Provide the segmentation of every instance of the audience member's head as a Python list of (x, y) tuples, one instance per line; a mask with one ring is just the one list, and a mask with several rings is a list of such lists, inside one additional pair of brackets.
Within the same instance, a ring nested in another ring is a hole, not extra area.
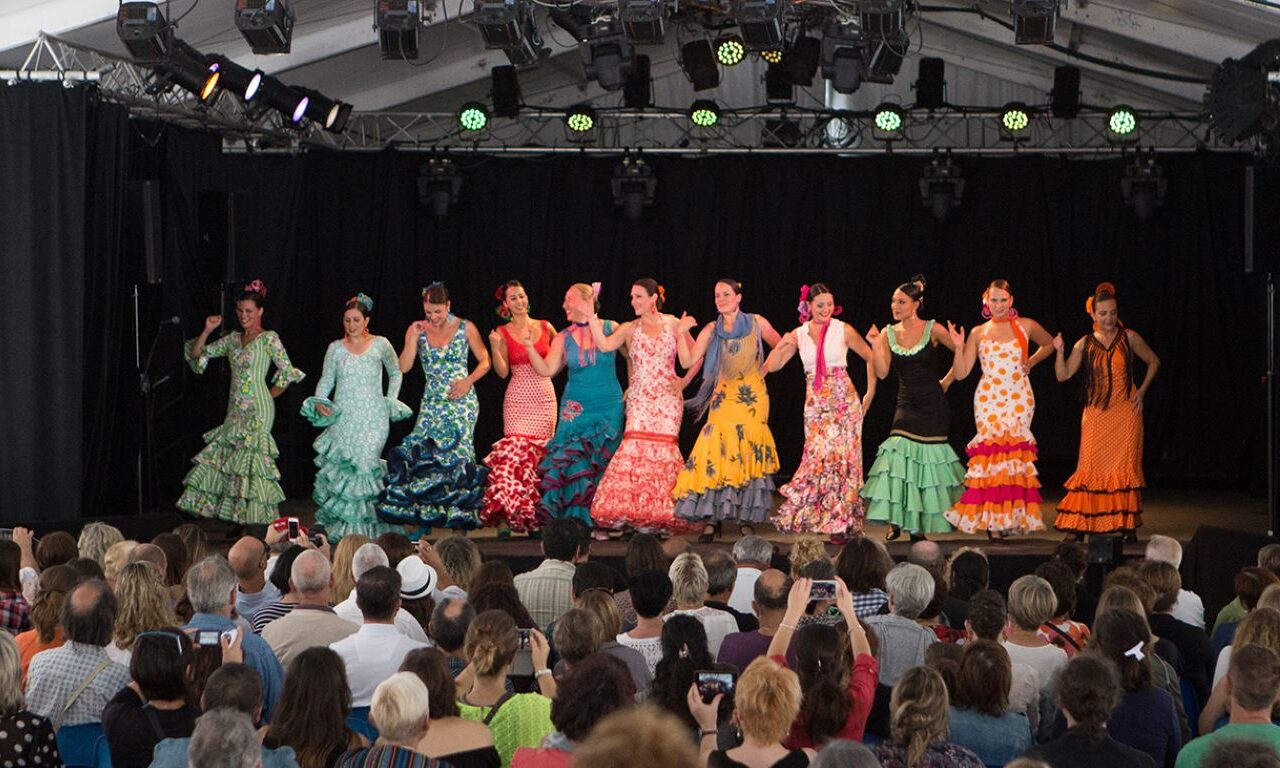
[(491, 560), (482, 563), (473, 576), (468, 595), (472, 596), (489, 585), (509, 586), (514, 588), (514, 575), (509, 565), (501, 560)]
[(1051, 555), (1051, 559), (1061, 562), (1070, 568), (1078, 580), (1084, 577), (1087, 570), (1088, 562), (1086, 550), (1081, 543), (1073, 541), (1065, 541), (1059, 543), (1055, 546)]
[(673, 586), (664, 569), (663, 571), (644, 570), (631, 575), (628, 581), (628, 592), (637, 615), (643, 618), (654, 618), (662, 615), (671, 598)]
[(1072, 570), (1066, 565), (1058, 561), (1050, 560), (1037, 567), (1035, 571), (1035, 575), (1045, 580), (1050, 586), (1055, 598), (1055, 605), (1051, 618), (1058, 620), (1069, 620), (1075, 608), (1076, 602), (1076, 579)]
[(599, 647), (604, 631), (596, 615), (580, 608), (574, 608), (565, 612), (556, 620), (553, 641), (557, 652), (567, 664), (572, 665), (596, 651)]
[(1172, 611), (1174, 605), (1177, 601), (1181, 590), (1181, 579), (1178, 569), (1169, 562), (1158, 560), (1144, 560), (1138, 566), (1138, 573), (1152, 588), (1156, 596), (1152, 608), (1152, 613), (1166, 613)]
[(931, 744), (945, 741), (949, 732), (949, 697), (943, 680), (937, 672), (927, 667), (914, 667), (905, 672), (893, 688), (890, 700), (890, 738), (906, 747), (906, 765), (916, 765)]
[(290, 582), (293, 563), (307, 549), (295, 544), (291, 544), (281, 552), (275, 560), (270, 572), (267, 576), (268, 580), (278, 589), (281, 595), (285, 595), (293, 591)]
[(300, 766), (323, 766), (331, 752), (351, 742), (345, 721), (350, 712), (352, 699), (344, 664), (340, 656), (328, 647), (317, 646), (306, 649), (295, 655), (288, 665), (281, 694), (272, 716), (267, 736), (270, 741), (293, 748)]
[[(635, 707), (621, 709), (599, 721), (587, 739), (575, 749), (573, 756), (574, 768), (691, 768), (700, 764), (697, 752), (681, 721), (668, 711), (654, 707)], [(637, 744), (645, 745), (643, 749), (636, 749)]]
[(1280, 582), (1280, 578), (1271, 570), (1261, 567), (1247, 567), (1240, 570), (1235, 576), (1234, 585), (1235, 592), (1246, 612), (1254, 609), (1263, 592), (1267, 586)]
[(113, 545), (124, 540), (122, 533), (118, 528), (103, 522), (90, 522), (83, 528), (77, 541), (77, 549), (80, 556), (92, 559), (105, 566), (104, 557), (108, 549)]
[(949, 591), (951, 596), (967, 602), (974, 594), (989, 587), (990, 567), (987, 556), (977, 549), (962, 546), (951, 557), (949, 563)]
[(708, 582), (707, 571), (700, 556), (695, 553), (687, 552), (676, 557), (667, 571), (673, 585), (673, 595), (679, 609), (694, 609), (702, 607), (706, 598)]
[(946, 563), (945, 557), (939, 544), (931, 540), (921, 540), (911, 544), (908, 553), (907, 562), (918, 565), (935, 573), (942, 573)]
[(428, 691), (430, 719), (436, 720), (448, 717), (458, 717), (460, 712), (457, 702), (457, 693), (455, 681), (449, 669), (446, 656), (436, 648), (417, 648), (406, 655), (400, 667), (400, 671), (413, 673), (423, 682)]
[(1265, 568), (1280, 577), (1280, 544), (1269, 544), (1264, 546), (1259, 550), (1257, 564), (1260, 567)]
[(1002, 641), (1008, 618), (1005, 600), (998, 591), (987, 589), (974, 594), (969, 600), (969, 614), (965, 624), (974, 637), (987, 640)]
[(118, 603), (118, 609), (113, 632), (114, 643), (119, 649), (132, 649), (138, 634), (177, 625), (177, 618), (169, 605), (167, 591), (159, 573), (150, 563), (138, 562), (127, 565), (120, 574), (115, 591)]
[(840, 552), (836, 563), (838, 575), (845, 583), (850, 592), (856, 594), (868, 592), (873, 589), (885, 590), (885, 578), (894, 564), (882, 544), (866, 536), (859, 536), (848, 540)]
[(464, 591), (470, 589), (471, 579), (482, 562), (481, 554), (475, 542), (464, 536), (455, 534), (435, 543), (434, 548), (444, 567), (455, 584)]
[(475, 609), (468, 601), (446, 597), (437, 604), (433, 612), (428, 628), (428, 633), (438, 648), (445, 653), (452, 655), (458, 655), (464, 648), (467, 631), (476, 615)]
[[(1122, 567), (1108, 574), (1104, 581), (1104, 593), (1114, 587), (1122, 587), (1132, 592), (1140, 601), (1144, 615), (1150, 616), (1154, 609), (1156, 594), (1150, 584), (1137, 573), (1136, 568), (1130, 567)], [(1102, 613), (1102, 606), (1098, 605), (1095, 613)]]
[(243, 663), (228, 663), (220, 666), (211, 674), (205, 684), (201, 701), (201, 708), (205, 711), (227, 708), (247, 714), (255, 723), (260, 719), (263, 702), (263, 695), (261, 677), (256, 670)]
[(622, 618), (616, 602), (612, 596), (601, 590), (591, 590), (579, 598), (577, 607), (592, 614), (598, 619), (602, 633), (599, 639), (600, 644), (612, 641), (622, 630)]
[(800, 681), (795, 673), (766, 658), (756, 658), (743, 671), (736, 684), (734, 694), (734, 716), (744, 736), (768, 745), (779, 744), (786, 736), (801, 707), (802, 697)]
[(1280, 584), (1272, 584), (1265, 588), (1259, 599), (1256, 609), (1265, 607), (1280, 610)]
[(394, 568), (403, 559), (410, 556), (416, 555), (416, 548), (414, 544), (408, 537), (401, 533), (389, 532), (380, 535), (375, 539), (375, 543), (382, 548), (388, 557), (390, 566)]
[(135, 639), (129, 665), (132, 680), (136, 683), (144, 701), (189, 701), (188, 670), (191, 641), (187, 635), (174, 626), (140, 633)]
[(131, 561), (130, 556), (133, 549), (138, 546), (138, 542), (133, 540), (123, 540), (108, 547), (103, 556), (103, 563), (104, 577), (108, 584), (113, 587), (122, 569)]
[(1233, 647), (1228, 674), (1228, 691), (1233, 707), (1233, 715), (1236, 708), (1248, 713), (1270, 712), (1280, 692), (1280, 659), (1271, 649), (1256, 645), (1244, 645), (1239, 647)]
[(1232, 647), (1247, 645), (1259, 645), (1270, 649), (1280, 656), (1280, 611), (1259, 605), (1255, 610), (1248, 613), (1238, 626), (1232, 640)]
[(513, 661), (518, 645), (515, 622), (507, 612), (499, 610), (486, 610), (479, 613), (471, 623), (466, 635), (465, 650), (467, 658), (476, 674), (481, 677), (490, 677), (503, 674)]
[(205, 713), (197, 720), (188, 749), (188, 768), (260, 768), (262, 764), (262, 751), (254, 726), (247, 714), (231, 709), (215, 709)]
[(749, 534), (742, 537), (734, 544), (732, 552), (735, 559), (740, 567), (753, 566), (762, 570), (770, 567), (774, 550), (773, 544), (763, 537), (753, 534)]
[(185, 581), (187, 597), (196, 613), (217, 614), (229, 614), (237, 583), (235, 575), (226, 559), (220, 556), (210, 556), (197, 563), (188, 570)]
[(686, 697), (689, 689), (695, 680), (697, 671), (713, 669), (715, 660), (708, 648), (706, 632), (701, 622), (696, 617), (685, 614), (672, 615), (664, 624), (660, 636), (662, 655), (655, 668), (651, 691), (650, 701), (676, 715), (690, 729), (697, 729), (697, 724), (688, 709)]
[(651, 534), (640, 533), (635, 535), (627, 545), (624, 556), (624, 569), (628, 577), (632, 576), (643, 571), (657, 571), (666, 572), (669, 562), (663, 550), (661, 541)]
[(260, 538), (245, 536), (237, 540), (228, 551), (227, 557), (228, 563), (240, 583), (247, 586), (251, 585), (255, 586), (265, 578), (265, 570), (269, 553), (266, 545)]
[(840, 739), (833, 739), (825, 744), (809, 764), (810, 768), (881, 768), (881, 764), (875, 753), (865, 745), (855, 741)]
[(1225, 738), (1215, 740), (1212, 750), (1207, 753), (1199, 763), (1200, 768), (1280, 768), (1280, 753), (1273, 749), (1259, 749), (1258, 742), (1240, 738)]
[(615, 579), (614, 571), (599, 561), (585, 561), (576, 564), (571, 582), (571, 592), (575, 600), (593, 590), (602, 591), (612, 596)]
[(389, 623), (393, 622), (400, 605), (401, 576), (395, 569), (387, 566), (375, 566), (361, 575), (356, 585), (356, 603), (366, 622), (381, 623)]
[(568, 518), (559, 518), (552, 521), (543, 528), (541, 544), (544, 557), (548, 559), (569, 562), (573, 562), (578, 554), (580, 547), (579, 529), (573, 520)]
[(801, 536), (795, 540), (788, 554), (790, 573), (793, 579), (802, 578), (802, 569), (811, 562), (829, 560), (826, 550), (826, 544), (825, 540), (816, 536)]
[(164, 551), (166, 560), (164, 579), (166, 586), (181, 585), (187, 569), (190, 563), (188, 549), (182, 538), (175, 534), (166, 532), (158, 534), (150, 542)]
[(1049, 582), (1039, 576), (1025, 575), (1015, 580), (1009, 588), (1007, 609), (1011, 623), (1017, 628), (1024, 631), (1036, 631), (1046, 622), (1053, 617), (1058, 599)]
[(290, 576), (292, 591), (308, 604), (318, 603), (328, 605), (332, 583), (332, 569), (328, 559), (319, 550), (309, 549), (300, 554), (291, 565)]
[(599, 721), (616, 711), (629, 707), (634, 701), (635, 685), (625, 663), (616, 657), (601, 653), (594, 653), (573, 663), (571, 668), (557, 680), (557, 697), (552, 701), (551, 720), (556, 729), (572, 742), (579, 743), (586, 739)]
[(379, 730), (379, 740), (413, 749), (429, 727), (430, 711), (429, 692), (425, 684), (416, 674), (409, 672), (397, 672), (377, 685), (372, 697), (370, 711), (370, 721)]
[[(391, 567), (390, 560), (382, 547), (372, 542), (368, 542), (357, 547), (353, 553), (351, 563), (351, 570), (353, 581), (353, 585), (361, 579), (363, 575), (373, 568), (378, 566)], [(344, 537), (343, 542), (347, 541), (348, 537)]]
[(510, 616), (517, 626), (523, 628), (537, 628), (537, 625), (520, 599), (518, 590), (512, 585), (494, 583), (477, 590), (475, 589), (468, 594), (468, 598), (478, 614), (491, 610), (499, 610)]
[(960, 662), (965, 649), (969, 644), (963, 645), (941, 642), (936, 642), (927, 646), (924, 656), (924, 665), (938, 672), (942, 678), (949, 695), (954, 700), (955, 692), (958, 687), (958, 681)]
[(64, 565), (57, 565), (44, 570), (39, 575), (39, 591), (30, 609), (30, 619), (41, 643), (47, 644), (53, 641), (60, 626), (62, 607), (66, 597), (80, 580), (72, 569)]
[(0, 718), (7, 718), (16, 714), (24, 708), (23, 683), (23, 672), (20, 652), (12, 635), (6, 631), (0, 631)]
[(847, 631), (829, 625), (814, 623), (802, 626), (795, 636), (792, 646), (796, 656), (795, 668), (803, 695), (801, 710), (810, 741), (819, 744), (834, 736), (844, 728), (853, 703), (848, 694), (852, 658)]
[(1008, 653), (1002, 645), (995, 641), (979, 639), (964, 645), (957, 672), (955, 689), (951, 691), (955, 706), (997, 718), (1002, 716), (1008, 705), (1010, 688), (1012, 684), (1012, 666)]
[(1145, 616), (1144, 604), (1134, 591), (1125, 586), (1113, 585), (1106, 588), (1099, 598), (1096, 615), (1100, 615), (1108, 611), (1117, 610), (1129, 610)]
[(892, 613), (907, 619), (916, 619), (929, 605), (933, 598), (936, 587), (933, 575), (923, 567), (909, 563), (900, 563), (891, 570), (886, 577), (886, 585)]
[[(334, 580), (332, 595), (334, 603), (340, 603), (348, 599), (354, 590), (357, 579), (353, 569), (355, 553), (364, 545), (373, 543), (368, 537), (358, 534), (347, 534), (334, 546), (332, 567)], [(382, 552), (381, 548), (374, 545), (374, 549)]]
[(117, 598), (102, 580), (91, 580), (82, 583), (73, 589), (63, 604), (61, 622), (66, 641), (101, 647), (111, 642), (117, 611)]
[(41, 537), (36, 545), (34, 553), (38, 571), (54, 565), (65, 564), (79, 557), (79, 551), (75, 539), (68, 533), (64, 531), (53, 531)]
[(89, 558), (79, 557), (67, 562), (66, 566), (76, 573), (79, 580), (97, 579), (101, 580), (105, 580), (105, 572), (101, 565), (95, 560)]
[(1166, 562), (1176, 568), (1180, 567), (1183, 554), (1181, 545), (1176, 538), (1154, 533), (1148, 541), (1145, 550), (1145, 558), (1150, 561)]
[(1055, 678), (1055, 701), (1067, 717), (1070, 725), (1096, 732), (1101, 730), (1120, 701), (1122, 691), (1119, 674), (1113, 661), (1101, 654), (1084, 653), (1074, 656)]
[(753, 589), (753, 607), (757, 615), (763, 618), (775, 618), (779, 622), (786, 609), (788, 596), (793, 582), (789, 575), (779, 570), (770, 568), (763, 571), (757, 579)]
[(732, 554), (725, 550), (715, 549), (704, 554), (702, 558), (708, 577), (707, 596), (726, 601), (732, 592), (737, 576), (737, 563)]

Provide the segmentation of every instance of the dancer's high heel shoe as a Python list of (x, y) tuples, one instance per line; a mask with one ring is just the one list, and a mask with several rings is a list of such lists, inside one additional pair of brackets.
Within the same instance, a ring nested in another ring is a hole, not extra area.
[(713, 523), (706, 523), (701, 534), (698, 537), (697, 541), (700, 543), (711, 543), (720, 534), (721, 528), (721, 522)]
[(902, 531), (901, 527), (895, 524), (890, 524), (889, 530), (885, 533), (885, 541), (890, 542), (898, 540), (902, 536)]

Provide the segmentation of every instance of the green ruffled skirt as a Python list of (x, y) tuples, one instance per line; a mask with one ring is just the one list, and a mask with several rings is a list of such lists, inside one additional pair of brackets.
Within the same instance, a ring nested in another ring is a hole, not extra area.
[(882, 443), (860, 493), (866, 504), (866, 519), (896, 525), (910, 532), (929, 533), (944, 533), (953, 530), (943, 515), (963, 495), (965, 469), (949, 443), (920, 443), (899, 435), (892, 435)]

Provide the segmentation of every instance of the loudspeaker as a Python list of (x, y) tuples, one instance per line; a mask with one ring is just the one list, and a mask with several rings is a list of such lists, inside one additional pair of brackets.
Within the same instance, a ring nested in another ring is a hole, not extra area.
[(1060, 66), (1055, 68), (1054, 85), (1051, 96), (1052, 113), (1054, 117), (1065, 118), (1075, 118), (1080, 108), (1080, 68), (1073, 66)]
[(1257, 565), (1257, 555), (1261, 548), (1278, 540), (1263, 534), (1209, 526), (1199, 526), (1189, 542), (1184, 545), (1183, 559), (1180, 569), (1184, 588), (1197, 592), (1201, 597), (1206, 610), (1206, 618), (1210, 623), (1219, 609), (1235, 597), (1234, 576), (1241, 567)]
[(623, 87), (624, 106), (633, 109), (644, 109), (652, 106), (653, 100), (652, 93), (651, 64), (649, 55), (639, 54), (634, 57), (633, 65)]
[(127, 182), (121, 234), (125, 258), (140, 267), (138, 273), (140, 281), (150, 284), (157, 284), (163, 282), (163, 234), (159, 182), (152, 180)]
[(205, 190), (198, 193), (197, 227), (200, 251), (199, 269), (199, 282), (206, 285), (235, 283), (237, 277), (236, 266), (238, 254), (243, 255), (241, 227), (237, 227), (237, 204), (242, 202), (243, 195), (224, 191)]
[(1280, 268), (1280, 216), (1275, 215), (1275, 201), (1280, 199), (1280, 166), (1247, 166), (1245, 170), (1245, 203), (1244, 207), (1245, 223), (1244, 272), (1251, 273), (1257, 268), (1259, 272), (1273, 272)]
[(1088, 542), (1087, 551), (1087, 562), (1091, 564), (1098, 564), (1112, 567), (1119, 564), (1123, 555), (1123, 537), (1119, 535), (1108, 535), (1104, 536), (1092, 536)]
[(927, 109), (939, 109), (945, 105), (945, 63), (943, 59), (926, 57), (919, 60), (918, 69), (918, 78), (916, 82), (916, 106)]
[(494, 110), (494, 115), (498, 117), (513, 118), (518, 116), (520, 109), (521, 96), (516, 68), (510, 65), (494, 66), (491, 71), (492, 99)]

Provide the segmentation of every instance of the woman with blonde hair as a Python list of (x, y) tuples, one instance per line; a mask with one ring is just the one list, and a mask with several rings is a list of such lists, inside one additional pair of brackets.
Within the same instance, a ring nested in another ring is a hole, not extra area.
[(983, 768), (983, 762), (970, 750), (946, 741), (949, 733), (949, 698), (945, 684), (939, 672), (927, 667), (914, 667), (906, 672), (893, 687), (890, 702), (890, 738), (877, 746), (877, 754), (885, 768)]
[(355, 554), (358, 549), (365, 544), (372, 543), (371, 539), (361, 534), (352, 533), (342, 537), (335, 547), (333, 556), (332, 573), (334, 582), (332, 590), (332, 599), (335, 605), (344, 601), (350, 596), (355, 587), (355, 580), (352, 567)]
[(122, 570), (114, 591), (118, 601), (118, 608), (112, 643), (106, 646), (107, 655), (122, 665), (129, 666), (135, 639), (139, 633), (181, 625), (168, 603), (168, 594), (158, 571), (151, 563), (139, 561), (128, 565)]
[(101, 565), (105, 565), (104, 557), (109, 548), (115, 544), (124, 540), (123, 534), (118, 528), (102, 522), (90, 522), (83, 528), (77, 541), (77, 548), (81, 557), (93, 559)]
[(802, 694), (798, 675), (767, 658), (756, 658), (737, 680), (733, 694), (734, 705), (732, 721), (742, 733), (742, 745), (728, 750), (716, 750), (717, 714), (725, 694), (719, 693), (706, 702), (696, 682), (687, 691), (688, 708), (698, 722), (700, 751), (704, 763), (713, 768), (739, 768), (743, 766), (767, 766), (771, 768), (801, 768), (808, 765), (815, 752), (811, 749), (787, 749), (782, 743), (800, 710)]
[[(1280, 611), (1274, 608), (1262, 606), (1260, 599), (1259, 606), (1247, 614), (1238, 627), (1232, 644), (1225, 647), (1219, 655), (1215, 672), (1212, 692), (1199, 717), (1200, 733), (1208, 733), (1216, 729), (1218, 721), (1229, 713), (1229, 696), (1224, 683), (1233, 649), (1247, 645), (1257, 645), (1268, 648), (1280, 656)], [(1273, 709), (1273, 718), (1280, 718), (1280, 701)], [(1280, 593), (1280, 584), (1275, 588)]]
[(795, 540), (788, 554), (788, 560), (790, 567), (790, 574), (793, 579), (801, 578), (801, 573), (805, 566), (812, 562), (821, 561), (832, 561), (826, 550), (826, 542), (821, 538), (814, 536), (801, 536)]
[(121, 572), (129, 560), (130, 553), (140, 543), (135, 540), (128, 539), (113, 544), (104, 552), (103, 560), (104, 579), (113, 590)]
[[(697, 752), (686, 737), (679, 721), (667, 711), (654, 707), (640, 707), (616, 711), (601, 720), (588, 737), (574, 752), (574, 768), (689, 768), (698, 764)], [(645, 749), (635, 749), (636, 744), (643, 744)]]

